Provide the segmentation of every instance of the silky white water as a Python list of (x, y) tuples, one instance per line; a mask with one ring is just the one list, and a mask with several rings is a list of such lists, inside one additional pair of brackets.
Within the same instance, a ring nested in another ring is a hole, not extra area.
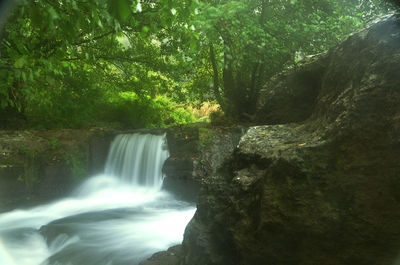
[(119, 135), (112, 143), (106, 165), (105, 174), (91, 178), (75, 191), (70, 197), (48, 204), (29, 209), (17, 210), (0, 214), (0, 265), (129, 265), (133, 265), (148, 257), (153, 253), (165, 249), (182, 241), (184, 229), (196, 210), (193, 205), (174, 199), (168, 192), (161, 191), (162, 179), (161, 168), (168, 155), (164, 136), (134, 134), (132, 135)]

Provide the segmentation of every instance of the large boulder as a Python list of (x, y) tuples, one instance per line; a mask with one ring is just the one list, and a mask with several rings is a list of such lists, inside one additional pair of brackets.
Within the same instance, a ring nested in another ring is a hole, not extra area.
[[(205, 179), (199, 195), (197, 212), (186, 229), (183, 244), (183, 262), (187, 265), (294, 265), (335, 265), (352, 264), (385, 265), (398, 264), (400, 249), (400, 81), (400, 15), (391, 15), (373, 23), (366, 28), (354, 34), (327, 54), (318, 56), (322, 61), (314, 60), (304, 68), (292, 69), (269, 83), (259, 103), (258, 121), (269, 125), (251, 127), (241, 139), (237, 149), (216, 173)], [(291, 95), (290, 104), (282, 107), (286, 114), (279, 113), (279, 106), (273, 103), (281, 93)], [(294, 115), (299, 111), (303, 96), (312, 104), (300, 115)], [(299, 83), (292, 81), (302, 77), (302, 73), (306, 74), (305, 81)], [(311, 80), (308, 88), (306, 80)]]
[(325, 72), (329, 61), (329, 55), (324, 53), (307, 57), (302, 61), (291, 67), (283, 71), (269, 80), (260, 91), (256, 108), (257, 109), (255, 119), (258, 124), (281, 124), (293, 122), (301, 122), (310, 117), (314, 110), (321, 87), (323, 73)]
[(169, 128), (167, 132), (167, 139), (170, 156), (166, 161), (163, 167), (163, 173), (166, 175), (163, 183), (163, 188), (175, 194), (177, 198), (195, 202), (201, 184), (205, 178), (215, 173), (229, 155), (233, 152), (245, 130), (244, 128), (239, 126), (227, 127), (220, 127), (199, 123), (198, 124), (186, 125)]

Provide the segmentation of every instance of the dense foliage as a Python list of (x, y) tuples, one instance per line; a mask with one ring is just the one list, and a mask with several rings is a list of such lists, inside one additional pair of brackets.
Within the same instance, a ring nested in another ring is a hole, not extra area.
[(0, 123), (2, 127), (19, 126), (31, 126), (40, 128), (109, 125), (136, 127), (163, 126), (191, 122), (196, 120), (186, 106), (216, 99), (227, 115), (235, 119), (243, 119), (252, 114), (259, 89), (269, 77), (307, 55), (325, 51), (377, 14), (388, 12), (391, 7), (374, 0), (273, 0), (206, 0), (202, 1), (180, 0), (56, 0), (22, 0), (10, 15), (2, 31), (0, 46)]
[(335, 45), (350, 33), (359, 28), (367, 21), (378, 14), (388, 12), (389, 6), (376, 1), (336, 0), (277, 0), (273, 1), (265, 0), (208, 0), (199, 5), (199, 15), (195, 17), (193, 22), (199, 33), (199, 43), (204, 55), (199, 58), (201, 60), (208, 59), (207, 69), (213, 69), (209, 76), (213, 78), (212, 87), (216, 98), (225, 111), (236, 118), (245, 118), (253, 113), (258, 92), (267, 79), (278, 72), (284, 67), (292, 64), (308, 55), (323, 52)]

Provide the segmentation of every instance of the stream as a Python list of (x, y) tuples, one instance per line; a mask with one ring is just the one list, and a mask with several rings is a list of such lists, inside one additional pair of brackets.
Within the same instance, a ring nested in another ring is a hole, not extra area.
[(0, 265), (135, 265), (158, 251), (164, 250), (171, 246), (181, 243), (186, 225), (194, 215), (195, 205), (177, 200), (170, 194), (161, 189), (163, 178), (161, 171), (164, 161), (169, 157), (165, 135), (161, 136), (146, 134), (117, 135), (112, 143), (103, 174), (90, 178), (78, 188), (67, 198), (30, 209), (18, 209), (0, 214)]

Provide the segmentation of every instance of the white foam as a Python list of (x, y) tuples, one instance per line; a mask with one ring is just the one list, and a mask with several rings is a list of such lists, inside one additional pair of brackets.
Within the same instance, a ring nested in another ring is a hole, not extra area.
[[(49, 258), (68, 249), (68, 255), (61, 255), (57, 263), (61, 265), (74, 264), (74, 260), (85, 259), (86, 264), (113, 264), (113, 257), (121, 260), (130, 261), (134, 264), (157, 251), (163, 250), (182, 241), (184, 229), (194, 214), (195, 207), (178, 202), (169, 194), (160, 190), (162, 183), (161, 167), (168, 156), (168, 152), (165, 148), (165, 136), (139, 135), (123, 135), (117, 137), (112, 146), (106, 168), (107, 174), (96, 176), (88, 180), (69, 197), (55, 202), (24, 210), (16, 210), (0, 214), (0, 265), (40, 265)], [(57, 225), (53, 225), (56, 235), (49, 245), (37, 229), (56, 220), (60, 227), (59, 232)], [(82, 214), (87, 215), (89, 219), (79, 218)], [(69, 218), (73, 221), (59, 220), (63, 218)], [(96, 216), (101, 216), (100, 220), (96, 220)], [(66, 233), (60, 228), (67, 229)], [(71, 264), (67, 259), (71, 257)], [(80, 250), (74, 252), (74, 248)]]

